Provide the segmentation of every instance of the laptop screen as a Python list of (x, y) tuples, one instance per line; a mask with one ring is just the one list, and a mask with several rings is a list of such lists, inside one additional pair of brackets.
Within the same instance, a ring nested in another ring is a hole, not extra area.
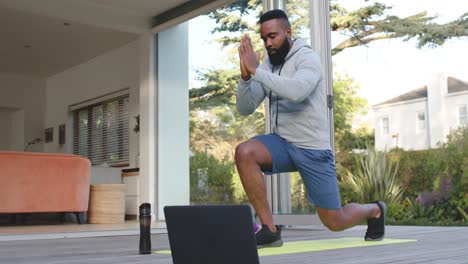
[(259, 262), (252, 220), (251, 210), (248, 205), (195, 205), (191, 206), (168, 206), (164, 207), (167, 228), (173, 262), (175, 264), (222, 264), (258, 264)]

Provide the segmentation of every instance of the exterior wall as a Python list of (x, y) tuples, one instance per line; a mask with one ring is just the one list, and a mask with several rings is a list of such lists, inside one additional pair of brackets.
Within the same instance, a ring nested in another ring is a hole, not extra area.
[[(133, 166), (138, 148), (138, 135), (133, 132), (133, 127), (135, 123), (134, 116), (138, 115), (139, 111), (139, 84), (140, 80), (139, 71), (139, 50), (138, 41), (135, 41), (120, 48), (110, 51), (87, 62), (55, 75), (48, 78), (46, 86), (46, 102), (45, 127), (54, 127), (54, 135), (53, 142), (46, 143), (44, 148), (45, 152), (58, 152), (73, 153), (72, 143), (73, 141), (72, 137), (73, 125), (69, 106), (78, 103), (114, 92), (125, 88), (129, 88), (130, 99), (129, 112), (129, 119), (130, 150), (129, 157), (130, 165)], [(66, 144), (62, 146), (58, 144), (58, 126), (61, 124), (66, 124)]]
[[(418, 150), (428, 148), (428, 141), (429, 135), (427, 131), (427, 100), (416, 100), (406, 103), (399, 103), (388, 106), (384, 106), (375, 108), (375, 142), (377, 150), (389, 150), (397, 146), (400, 148)], [(417, 125), (417, 113), (424, 112), (426, 113), (426, 130), (420, 130)], [(381, 121), (382, 117), (388, 117), (389, 123), (389, 133), (385, 135), (382, 130)], [(392, 135), (397, 135), (397, 138), (392, 137)]]
[[(4, 128), (2, 133), (9, 134), (9, 138), (1, 140), (7, 140), (9, 143), (6, 150), (11, 150), (22, 151), (28, 142), (38, 137), (44, 140), (44, 126), (45, 102), (45, 81), (40, 78), (18, 75), (14, 74), (0, 73), (0, 108), (3, 113), (2, 117), (9, 120), (10, 128)], [(43, 151), (43, 141), (38, 144), (30, 146), (29, 151)], [(7, 146), (2, 143), (3, 148)]]

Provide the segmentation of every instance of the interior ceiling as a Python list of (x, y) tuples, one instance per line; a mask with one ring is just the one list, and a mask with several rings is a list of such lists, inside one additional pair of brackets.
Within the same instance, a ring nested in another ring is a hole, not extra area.
[(124, 9), (135, 13), (140, 15), (153, 16), (178, 6), (189, 1), (181, 0), (163, 0), (165, 1), (157, 0), (136, 0), (138, 1), (132, 0), (87, 0), (98, 4), (110, 7)]
[(120, 47), (137, 39), (140, 33), (151, 31), (151, 21), (153, 17), (189, 1), (185, 0), (91, 0), (70, 1), (56, 0), (0, 0), (0, 73), (9, 73), (42, 77), (50, 76), (87, 61), (107, 51)]

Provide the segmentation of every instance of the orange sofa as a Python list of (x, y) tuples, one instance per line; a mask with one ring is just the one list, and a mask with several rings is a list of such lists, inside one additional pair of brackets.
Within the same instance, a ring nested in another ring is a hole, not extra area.
[(89, 160), (76, 155), (23, 152), (0, 151), (0, 213), (28, 213), (51, 212), (72, 212), (76, 213), (80, 224), (86, 222), (86, 213), (88, 209), (89, 194), (90, 188), (90, 177), (91, 165)]

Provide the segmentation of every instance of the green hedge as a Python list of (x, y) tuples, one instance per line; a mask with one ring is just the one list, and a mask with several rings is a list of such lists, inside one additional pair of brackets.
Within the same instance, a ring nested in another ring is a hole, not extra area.
[[(389, 224), (432, 225), (468, 225), (468, 127), (466, 126), (452, 131), (447, 138), (447, 142), (435, 149), (416, 151), (405, 151), (397, 148), (388, 153), (388, 158), (399, 163), (398, 176), (405, 191), (403, 195), (404, 198), (402, 202), (389, 205)], [(358, 197), (349, 184), (342, 181), (347, 170), (356, 171), (358, 165), (354, 154), (340, 153), (337, 156), (337, 172), (339, 180), (343, 204), (357, 201)]]

